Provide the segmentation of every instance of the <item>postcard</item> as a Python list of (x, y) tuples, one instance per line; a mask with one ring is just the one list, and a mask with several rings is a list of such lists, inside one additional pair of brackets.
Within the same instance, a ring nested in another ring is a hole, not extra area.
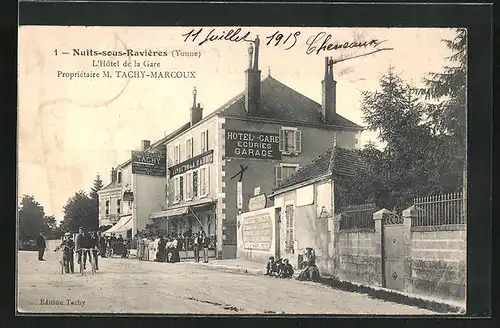
[(17, 314), (62, 314), (271, 315), (319, 314), (338, 315), (431, 315), (462, 312), (466, 309), (467, 253), (466, 186), (467, 30), (446, 28), (374, 28), (199, 26), (136, 27), (130, 26), (19, 26)]

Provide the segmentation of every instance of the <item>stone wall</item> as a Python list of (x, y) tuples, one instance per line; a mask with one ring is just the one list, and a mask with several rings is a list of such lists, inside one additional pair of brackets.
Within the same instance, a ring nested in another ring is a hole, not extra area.
[(464, 300), (466, 293), (466, 230), (465, 225), (452, 225), (446, 226), (411, 228), (411, 235), (412, 239), (411, 256), (412, 260), (411, 267), (411, 283), (412, 292), (425, 294), (431, 296), (436, 296), (441, 298), (460, 299)]
[(374, 285), (380, 285), (382, 280), (382, 264), (380, 250), (377, 246), (377, 235), (374, 229), (359, 229), (361, 230), (344, 231), (340, 231), (338, 235), (339, 244), (338, 251), (339, 265), (336, 273), (339, 278), (346, 280)]

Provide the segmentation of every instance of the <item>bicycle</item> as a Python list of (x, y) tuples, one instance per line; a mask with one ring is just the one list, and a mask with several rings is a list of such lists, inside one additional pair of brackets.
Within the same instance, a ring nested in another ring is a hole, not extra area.
[[(84, 274), (84, 266), (86, 259), (84, 255), (87, 253), (89, 255), (91, 266), (91, 273), (93, 276), (96, 272), (96, 268), (97, 266), (96, 261), (96, 257), (100, 255), (99, 254), (100, 252), (98, 248), (80, 248), (79, 250), (83, 251), (82, 252), (79, 265), (80, 272), (83, 276)], [(96, 252), (95, 256), (92, 251), (96, 251)]]

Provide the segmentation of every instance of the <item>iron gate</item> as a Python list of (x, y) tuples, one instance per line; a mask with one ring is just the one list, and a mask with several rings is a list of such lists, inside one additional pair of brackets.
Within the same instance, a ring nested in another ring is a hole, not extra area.
[(404, 264), (404, 256), (405, 240), (404, 242), (405, 227), (403, 223), (403, 218), (393, 213), (389, 213), (383, 217), (382, 240), (383, 243), (382, 248), (382, 261), (383, 259), (382, 267), (383, 273), (382, 271), (383, 285), (384, 287), (396, 290), (404, 291), (404, 279), (405, 275)]

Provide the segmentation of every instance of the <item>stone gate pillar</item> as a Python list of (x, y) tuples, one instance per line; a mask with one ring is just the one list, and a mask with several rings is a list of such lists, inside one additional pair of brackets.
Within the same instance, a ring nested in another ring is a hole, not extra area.
[(413, 205), (406, 209), (402, 213), (403, 219), (403, 223), (405, 228), (404, 237), (404, 243), (405, 247), (404, 252), (404, 273), (405, 271), (404, 284), (405, 292), (413, 292), (412, 267), (412, 242), (411, 231), (412, 221), (416, 216), (417, 211), (416, 207)]

